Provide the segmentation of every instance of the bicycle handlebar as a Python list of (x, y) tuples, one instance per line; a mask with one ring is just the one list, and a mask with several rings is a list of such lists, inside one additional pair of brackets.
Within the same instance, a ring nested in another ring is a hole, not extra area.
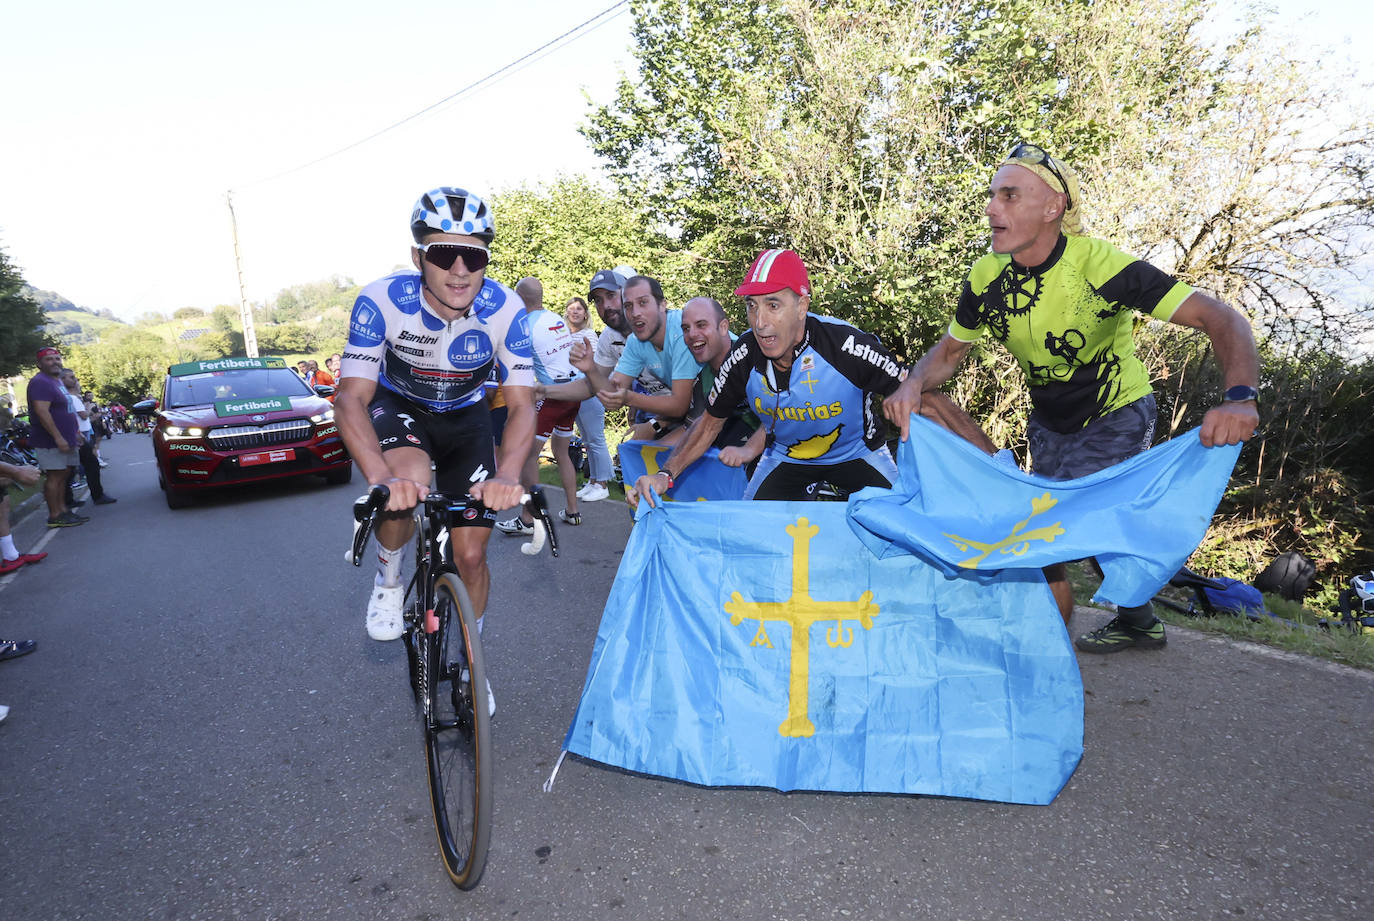
[[(344, 558), (355, 566), (361, 566), (362, 552), (373, 529), (375, 513), (384, 507), (390, 498), (390, 491), (384, 484), (377, 484), (353, 503), (353, 514), (355, 523), (352, 543)], [(534, 519), (534, 531), (530, 541), (521, 546), (522, 554), (533, 556), (539, 553), (547, 539), (552, 555), (557, 557), (559, 553), (557, 537), (542, 490), (536, 487), (521, 495), (521, 503), (529, 509)], [(431, 493), (421, 500), (426, 514), (474, 506), (483, 507), (477, 500), (465, 497), (466, 501), (437, 493)]]

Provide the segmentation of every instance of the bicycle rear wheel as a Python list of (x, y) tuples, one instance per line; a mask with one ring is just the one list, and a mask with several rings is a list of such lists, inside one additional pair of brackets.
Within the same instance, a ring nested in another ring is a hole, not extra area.
[(492, 802), (490, 726), (486, 680), (475, 614), (461, 581), (452, 573), (443, 573), (435, 583), (435, 614), (440, 628), (431, 638), (429, 713), (425, 737), (434, 822), (445, 867), (454, 884), (466, 890), (476, 886), (485, 867), (490, 839)]

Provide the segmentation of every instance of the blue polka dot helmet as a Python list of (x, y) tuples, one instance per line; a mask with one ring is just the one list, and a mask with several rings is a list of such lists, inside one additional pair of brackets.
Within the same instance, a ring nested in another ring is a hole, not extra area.
[(463, 189), (454, 187), (441, 187), (423, 194), (415, 204), (411, 219), (411, 230), (416, 243), (421, 243), (428, 234), (437, 232), (470, 235), (479, 238), (489, 246), (494, 238), (494, 224), (491, 210), (481, 198)]

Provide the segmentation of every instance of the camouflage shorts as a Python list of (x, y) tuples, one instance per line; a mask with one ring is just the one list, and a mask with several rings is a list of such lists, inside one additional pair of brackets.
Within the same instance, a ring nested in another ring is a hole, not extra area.
[(1157, 413), (1156, 397), (1151, 394), (1089, 423), (1079, 430), (1065, 434), (1046, 428), (1033, 413), (1028, 423), (1027, 430), (1032, 472), (1053, 479), (1072, 479), (1086, 476), (1130, 458), (1150, 448), (1153, 437)]

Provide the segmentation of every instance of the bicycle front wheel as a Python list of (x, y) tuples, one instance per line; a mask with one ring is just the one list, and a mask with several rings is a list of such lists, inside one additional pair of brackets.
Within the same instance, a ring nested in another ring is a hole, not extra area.
[(476, 886), (483, 872), (487, 858), (491, 829), (492, 791), (489, 712), (485, 672), (474, 610), (460, 579), (452, 573), (443, 573), (435, 583), (435, 604), (438, 632), (432, 636), (429, 705), (425, 738), (433, 815), (444, 865), (454, 884), (466, 890)]

